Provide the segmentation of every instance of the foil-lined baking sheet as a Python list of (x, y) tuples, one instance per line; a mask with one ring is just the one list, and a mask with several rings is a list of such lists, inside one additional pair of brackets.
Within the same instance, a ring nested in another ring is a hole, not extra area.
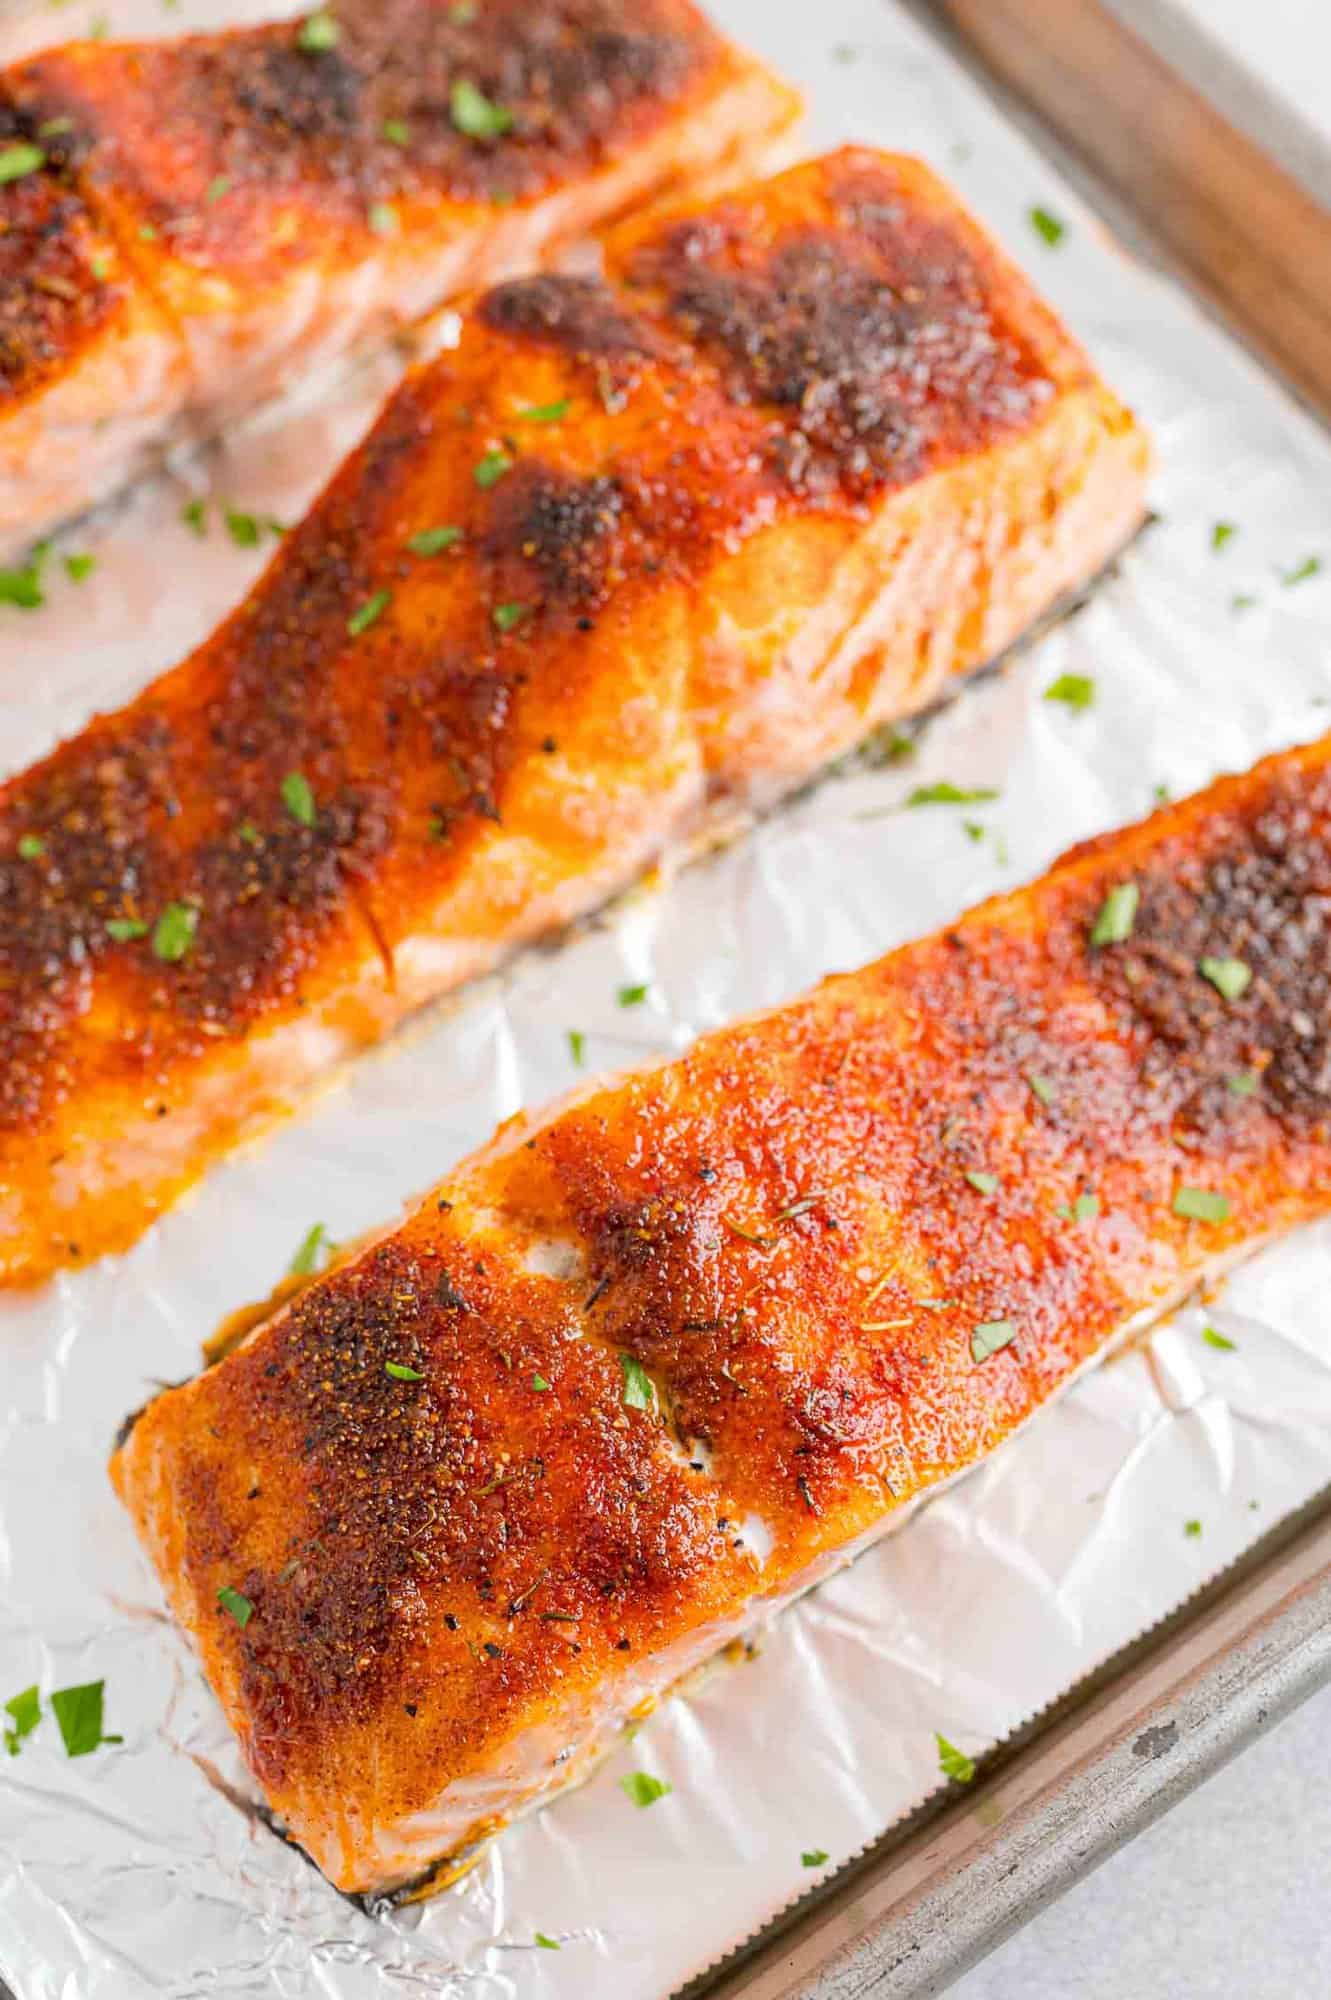
[[(104, 1475), (113, 1429), (159, 1383), (191, 1372), (216, 1321), (275, 1282), (313, 1222), (342, 1239), (384, 1219), (510, 1114), (575, 1082), (570, 1030), (584, 1036), (588, 1066), (608, 1068), (680, 1047), (699, 1031), (857, 964), (1042, 868), (1067, 844), (1331, 723), (1331, 442), (1177, 289), (1126, 260), (1084, 206), (910, 17), (879, 0), (826, 0), (816, 9), (714, 0), (718, 18), (809, 90), (811, 149), (849, 137), (918, 151), (938, 165), (1017, 254), (1156, 433), (1159, 517), (1086, 607), (927, 726), (913, 762), (833, 778), (737, 843), (415, 1026), (270, 1140), (224, 1167), (129, 1255), (0, 1304), (0, 1696), (105, 1679), (106, 1727), (124, 1741), (70, 1761), (49, 1718), (0, 1769), (0, 1971), (20, 2000), (136, 2000), (141, 1996), (371, 2000), (407, 1993), (473, 2000), (657, 2000), (731, 1948), (940, 1785), (935, 1731), (976, 1755), (1177, 1604), (1331, 1476), (1331, 1226), (1268, 1250), (1138, 1346), (1086, 1378), (1009, 1447), (778, 1623), (756, 1655), (662, 1708), (585, 1789), (508, 1833), (470, 1877), (428, 1906), (380, 1919), (343, 1900), (244, 1807), (254, 1792), (186, 1645), (172, 1628)], [(68, 535), (49, 559), (47, 604), (28, 615), (0, 605), (0, 758), (12, 770), (171, 663), (242, 593), (264, 560), (226, 533), (222, 509), (291, 520), (363, 428), (399, 364), (361, 367), (329, 400), (254, 426)], [(113, 0), (101, 10), (115, 30), (161, 32), (271, 9)], [(0, 27), (0, 57), (88, 26), (93, 10), (81, 1)], [(1001, 788), (991, 805), (903, 810), (908, 788), (938, 779)], [(616, 1781), (636, 1769), (668, 1780), (671, 1793), (638, 1811)], [(1089, 710), (1045, 698), (1064, 674), (1095, 680)], [(203, 539), (180, 518), (193, 496), (210, 503)], [(91, 552), (98, 568), (76, 583), (58, 558)], [(640, 983), (648, 999), (625, 1010), (617, 990)]]

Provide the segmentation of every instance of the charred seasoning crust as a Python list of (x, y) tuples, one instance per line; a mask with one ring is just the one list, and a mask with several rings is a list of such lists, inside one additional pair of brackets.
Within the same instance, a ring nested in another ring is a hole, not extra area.
[[(745, 1605), (1000, 1441), (1128, 1318), (1179, 1291), (1217, 1256), (1326, 1206), (1331, 1075), (1324, 1055), (1331, 948), (1321, 906), (1331, 850), (1331, 741), (1282, 757), (1071, 857), (1037, 883), (776, 1013), (706, 1037), (679, 1061), (607, 1085), (459, 1173), (394, 1236), (312, 1288), (229, 1359), (141, 1416), (117, 1469), (133, 1493), (137, 1451), (161, 1473), (186, 1536), (184, 1577), (206, 1607), (225, 1580), (256, 1606), (243, 1632), (206, 1612), (205, 1652), (225, 1664), (256, 1768), (301, 1837), (300, 1787), (316, 1805), (324, 1759), (370, 1731), (377, 1750), (377, 1814), (417, 1809), (450, 1778), (628, 1651), (636, 1658)], [(1129, 936), (1093, 943), (1105, 897), (1130, 882), (1140, 898)], [(525, 1275), (525, 1244), (564, 1243), (580, 1266), (567, 1280)], [(1224, 1002), (1199, 967), (1217, 955), (1242, 957), (1252, 983)], [(1203, 1222), (1174, 1206), (1179, 1187), (1204, 1188), (1229, 1206)], [(650, 1371), (650, 1408), (626, 1402), (621, 1354)], [(767, 1524), (773, 1553), (761, 1567), (744, 1540), (751, 1514)], [(975, 1328), (1002, 1322), (1010, 1337), (977, 1359)]]
[[(251, 239), (256, 218), (269, 208), (304, 204), (363, 226), (371, 203), (401, 196), (482, 202), (528, 199), (644, 140), (725, 57), (725, 45), (686, 0), (648, 0), (628, 11), (620, 0), (494, 0), (473, 12), (415, 0), (391, 0), (388, 5), (341, 9), (333, 46), (303, 47), (299, 20), (166, 42), (85, 47), (39, 56), (7, 73), (11, 90), (34, 120), (73, 115), (74, 130), (56, 142), (57, 156), (74, 165), (90, 186), (159, 232), (155, 245), (126, 244), (150, 266), (157, 251), (220, 268), (270, 254), (264, 239)], [(452, 114), (451, 90), (462, 78), (505, 115), (505, 130), (478, 139), (460, 130)]]

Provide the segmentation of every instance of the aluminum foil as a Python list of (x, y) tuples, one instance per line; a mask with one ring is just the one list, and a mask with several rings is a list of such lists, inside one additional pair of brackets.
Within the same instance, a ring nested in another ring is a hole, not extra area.
[[(426, 1908), (377, 1920), (344, 1901), (245, 1808), (253, 1793), (233, 1743), (112, 1497), (103, 1466), (116, 1422), (160, 1381), (193, 1371), (201, 1339), (226, 1312), (269, 1288), (315, 1220), (340, 1239), (382, 1220), (516, 1109), (571, 1084), (570, 1029), (602, 1068), (680, 1047), (701, 1029), (796, 993), (1039, 871), (1068, 843), (1148, 809), (1157, 785), (1180, 792), (1331, 724), (1331, 589), (1305, 563), (1331, 554), (1331, 443), (1177, 288), (1125, 260), (1078, 199), (910, 18), (880, 0), (823, 0), (815, 13), (762, 0), (713, 0), (719, 18), (809, 89), (811, 147), (849, 137), (917, 150), (936, 163), (1016, 252), (1155, 431), (1161, 453), (1157, 522), (1085, 609), (929, 726), (913, 765), (836, 778), (722, 854), (627, 902), (606, 925), (522, 962), (370, 1057), (305, 1117), (220, 1170), (129, 1255), (0, 1304), (0, 1701), (37, 1679), (45, 1690), (104, 1677), (107, 1727), (124, 1742), (70, 1761), (49, 1718), (0, 1769), (0, 1970), (20, 2000), (269, 1995), (374, 2000), (405, 1992), (477, 2000), (656, 2000), (749, 1934), (816, 1879), (803, 1854), (844, 1861), (940, 1784), (934, 1731), (977, 1754), (1167, 1612), (1331, 1477), (1331, 1226), (1305, 1230), (1077, 1386), (1006, 1449), (776, 1625), (756, 1657), (664, 1707), (584, 1790), (510, 1832), (468, 1879)], [(13, 769), (168, 665), (241, 594), (264, 557), (230, 542), (218, 507), (293, 518), (372, 413), (397, 364), (385, 359), (316, 407), (255, 426), (66, 538), (40, 612), (0, 609), (0, 758)], [(264, 9), (114, 0), (102, 10), (116, 29), (160, 32)], [(1002, 788), (992, 806), (899, 811), (908, 786), (939, 778)], [(81, 1), (0, 28), (0, 56), (88, 25)], [(631, 1769), (668, 1779), (670, 1795), (637, 1811), (615, 1781)], [(1067, 672), (1095, 677), (1095, 706), (1079, 712), (1043, 697)], [(213, 502), (204, 540), (179, 520), (194, 493)], [(97, 571), (76, 584), (58, 562), (69, 550), (96, 554)], [(1066, 225), (1056, 245), (1031, 226), (1036, 205)], [(649, 1000), (625, 1012), (616, 989), (642, 981)]]

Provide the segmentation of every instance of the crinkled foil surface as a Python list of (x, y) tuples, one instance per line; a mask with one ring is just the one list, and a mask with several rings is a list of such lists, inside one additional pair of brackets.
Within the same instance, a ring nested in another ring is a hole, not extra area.
[[(124, 1742), (71, 1762), (49, 1719), (0, 1770), (0, 1970), (19, 2000), (139, 2000), (139, 1996), (376, 2000), (403, 1993), (481, 2000), (659, 2000), (809, 1887), (806, 1849), (843, 1861), (939, 1785), (934, 1731), (978, 1753), (1175, 1605), (1331, 1476), (1331, 1228), (1314, 1228), (1257, 1258), (1138, 1347), (1083, 1380), (1012, 1445), (776, 1625), (758, 1655), (663, 1708), (584, 1790), (511, 1832), (467, 1880), (426, 1908), (378, 1920), (351, 1906), (242, 1808), (250, 1787), (233, 1743), (132, 1539), (103, 1470), (114, 1427), (158, 1383), (193, 1371), (201, 1339), (226, 1312), (268, 1289), (313, 1221), (342, 1239), (388, 1216), (517, 1108), (570, 1086), (569, 1030), (585, 1034), (588, 1064), (608, 1068), (680, 1047), (697, 1032), (865, 960), (1041, 869), (1068, 843), (1148, 810), (1157, 785), (1178, 793), (1331, 725), (1331, 444), (1178, 289), (1138, 268), (917, 24), (881, 0), (712, 0), (720, 21), (808, 88), (810, 147), (849, 137), (920, 151), (944, 171), (1018, 255), (1156, 432), (1159, 519), (1084, 610), (929, 725), (914, 763), (833, 779), (725, 852), (632, 899), (604, 926), (522, 964), (404, 1036), (261, 1147), (225, 1166), (128, 1256), (0, 1304), (0, 1695), (106, 1678), (106, 1723)], [(99, 564), (80, 585), (54, 565), (44, 610), (0, 609), (0, 756), (12, 770), (174, 661), (244, 590), (263, 560), (218, 530), (199, 541), (179, 520), (191, 492), (292, 519), (361, 430), (394, 371), (384, 362), (321, 406), (251, 429), (64, 541)], [(158, 33), (263, 9), (111, 0), (112, 28)], [(87, 0), (0, 27), (4, 56), (86, 27)], [(1001, 788), (990, 806), (898, 811), (908, 786), (940, 778)], [(1093, 675), (1098, 699), (1082, 713), (1042, 697), (1061, 673)], [(637, 1811), (615, 1781), (633, 1768), (670, 1780), (670, 1796)], [(1037, 204), (1068, 225), (1054, 247), (1029, 222)], [(641, 981), (650, 1000), (625, 1012), (616, 989)], [(1282, 581), (1319, 554), (1326, 576)], [(1238, 531), (1213, 550), (1217, 518)]]

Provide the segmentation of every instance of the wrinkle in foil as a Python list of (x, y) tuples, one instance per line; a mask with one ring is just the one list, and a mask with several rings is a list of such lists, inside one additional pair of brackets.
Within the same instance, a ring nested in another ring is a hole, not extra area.
[[(999, 1455), (781, 1621), (753, 1657), (663, 1708), (582, 1791), (511, 1832), (468, 1879), (431, 1905), (381, 1921), (345, 1902), (243, 1805), (254, 1791), (187, 1647), (170, 1623), (104, 1475), (115, 1426), (159, 1381), (190, 1373), (215, 1322), (274, 1282), (313, 1221), (341, 1239), (384, 1219), (513, 1111), (573, 1083), (569, 1030), (585, 1035), (589, 1066), (610, 1068), (673, 1048), (736, 1013), (784, 999), (1037, 872), (1070, 842), (1149, 809), (1158, 784), (1178, 793), (1331, 725), (1331, 586), (1279, 581), (1313, 554), (1331, 567), (1331, 444), (1175, 287), (1124, 260), (1084, 207), (908, 17), (878, 0), (829, 0), (817, 10), (715, 0), (720, 21), (808, 88), (810, 149), (850, 137), (923, 152), (1018, 254), (1156, 433), (1159, 520), (1085, 609), (929, 725), (914, 765), (843, 776), (554, 954), (532, 956), (369, 1059), (306, 1116), (223, 1169), (128, 1256), (0, 1303), (0, 1695), (105, 1677), (107, 1725), (124, 1743), (69, 1762), (50, 1719), (0, 1769), (0, 1971), (20, 2000), (283, 1996), (283, 2000), (657, 2000), (742, 1939), (815, 1880), (802, 1852), (844, 1860), (937, 1787), (936, 1730), (976, 1754), (1168, 1611), (1331, 1477), (1331, 1224), (1270, 1250), (1073, 1390)], [(253, 426), (65, 539), (99, 561), (79, 586), (53, 565), (48, 606), (29, 617), (0, 606), (0, 758), (11, 771), (173, 662), (245, 589), (263, 555), (188, 533), (178, 511), (192, 493), (291, 520), (363, 429), (399, 364), (385, 356), (315, 407)], [(266, 5), (124, 0), (103, 9), (113, 29), (159, 32), (274, 12)], [(982, 808), (899, 811), (909, 786), (940, 778), (1002, 789)], [(0, 57), (90, 25), (76, 4), (0, 27)], [(1065, 672), (1095, 677), (1096, 705), (1079, 714), (1042, 697)], [(615, 1782), (633, 1768), (669, 1779), (671, 1795), (637, 1812)], [(1037, 204), (1068, 225), (1053, 248), (1030, 225)], [(617, 989), (642, 982), (648, 1001), (624, 1011)], [(1210, 546), (1217, 517), (1238, 529), (1220, 552)], [(1207, 1324), (1235, 1342), (1229, 1353), (1201, 1340)]]

